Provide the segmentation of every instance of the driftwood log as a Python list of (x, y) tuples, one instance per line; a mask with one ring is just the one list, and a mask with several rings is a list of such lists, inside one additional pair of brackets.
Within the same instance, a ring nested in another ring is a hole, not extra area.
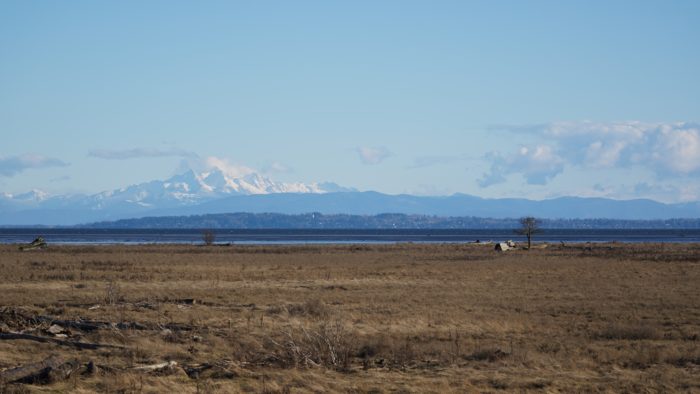
[(48, 337), (39, 336), (21, 333), (0, 333), (0, 340), (28, 340), (46, 343), (52, 343), (64, 346), (71, 346), (80, 349), (96, 349), (103, 348), (126, 349), (125, 346), (106, 344), (94, 343), (80, 342)]
[(54, 317), (42, 315), (29, 315), (17, 310), (7, 308), (0, 310), (0, 320), (4, 317), (14, 320), (20, 320), (27, 324), (34, 325), (42, 323), (47, 323), (50, 325), (58, 325), (67, 328), (72, 328), (87, 332), (103, 329), (138, 330), (152, 330), (169, 329), (175, 331), (192, 331), (197, 328), (190, 325), (178, 323), (147, 324), (136, 322), (115, 322), (92, 320), (86, 320), (80, 319), (72, 320), (58, 319)]
[(39, 383), (46, 384), (66, 379), (74, 372), (82, 367), (80, 363), (76, 360), (66, 361), (60, 357), (56, 356), (52, 356), (42, 361), (24, 365), (6, 370), (0, 372), (0, 382), (9, 383), (21, 383), (34, 384)]
[(169, 362), (165, 362), (156, 364), (134, 367), (133, 366), (132, 370), (139, 371), (153, 371), (165, 369), (171, 369), (177, 366), (177, 362), (173, 361), (167, 361)]
[(176, 323), (169, 323), (153, 325), (148, 325), (136, 322), (113, 322), (89, 320), (64, 320), (58, 319), (48, 316), (36, 316), (32, 318), (41, 322), (59, 325), (65, 327), (78, 329), (82, 331), (92, 331), (100, 329), (108, 329), (115, 328), (123, 330), (131, 329), (132, 330), (140, 330), (169, 329), (179, 331), (191, 331), (195, 329), (194, 327), (189, 325)]

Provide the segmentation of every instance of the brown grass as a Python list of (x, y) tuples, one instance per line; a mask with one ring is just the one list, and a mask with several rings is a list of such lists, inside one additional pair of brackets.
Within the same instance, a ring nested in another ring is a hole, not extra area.
[[(44, 251), (21, 252), (13, 245), (0, 246), (0, 331), (26, 331), (47, 336), (48, 325), (25, 317), (47, 314), (58, 318), (144, 323), (148, 330), (110, 328), (87, 332), (69, 329), (71, 340), (125, 345), (127, 349), (80, 350), (24, 340), (0, 341), (0, 370), (39, 360), (54, 354), (100, 365), (98, 374), (78, 375), (51, 385), (0, 385), (0, 393), (52, 390), (78, 392), (377, 392), (468, 392), (513, 391), (580, 392), (599, 391), (622, 392), (700, 392), (700, 244), (598, 244), (496, 253), (488, 246), (399, 244), (395, 245), (294, 246), (51, 246)], [(146, 374), (131, 367), (175, 360), (180, 368)], [(173, 323), (195, 327), (190, 331), (164, 328)]]

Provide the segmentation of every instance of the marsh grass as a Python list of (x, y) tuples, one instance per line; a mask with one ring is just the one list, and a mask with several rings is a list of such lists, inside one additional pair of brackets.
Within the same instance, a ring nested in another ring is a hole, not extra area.
[[(0, 341), (0, 370), (30, 362), (56, 353), (104, 367), (99, 374), (53, 384), (45, 389), (62, 392), (367, 392), (602, 391), (700, 391), (697, 372), (700, 367), (700, 292), (700, 245), (607, 244), (536, 249), (498, 254), (483, 246), (402, 244), (398, 245), (258, 246), (203, 247), (179, 245), (112, 246), (54, 246), (40, 253), (20, 252), (12, 245), (0, 245), (0, 330), (29, 330), (45, 336), (45, 328), (12, 312), (114, 322), (139, 322), (155, 328), (151, 330), (102, 329), (92, 332), (70, 331), (71, 339), (129, 346), (127, 350), (82, 351), (27, 341)], [(135, 374), (128, 368), (171, 360), (184, 367), (210, 366), (197, 373)], [(168, 323), (192, 326), (193, 330), (164, 329)], [(2, 390), (26, 390), (26, 386), (5, 386)]]

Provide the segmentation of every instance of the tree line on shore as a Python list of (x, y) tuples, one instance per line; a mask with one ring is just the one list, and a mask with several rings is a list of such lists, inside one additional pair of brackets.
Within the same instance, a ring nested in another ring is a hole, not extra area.
[[(152, 229), (182, 229), (195, 228), (218, 229), (224, 228), (235, 229), (407, 229), (513, 229), (521, 227), (520, 218), (448, 217), (422, 215), (392, 214), (366, 215), (326, 214), (315, 213), (295, 214), (259, 213), (222, 213), (201, 215), (148, 217), (87, 224), (77, 227), (88, 228), (125, 229), (131, 228)], [(628, 220), (599, 218), (583, 219), (557, 219), (537, 218), (541, 229), (700, 229), (700, 219)]]

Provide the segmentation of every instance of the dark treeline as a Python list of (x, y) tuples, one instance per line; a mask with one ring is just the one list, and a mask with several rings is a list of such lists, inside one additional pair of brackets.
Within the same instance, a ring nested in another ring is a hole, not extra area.
[[(224, 213), (203, 215), (181, 216), (149, 217), (95, 223), (79, 226), (83, 228), (127, 229), (190, 229), (197, 228), (220, 229), (224, 228), (231, 229), (505, 229), (516, 228), (520, 226), (518, 218), (502, 219), (471, 217), (447, 217), (399, 214), (361, 215), (347, 215), (341, 214), (327, 215), (315, 213), (292, 215), (269, 213)], [(602, 219), (542, 219), (540, 228), (546, 229), (700, 229), (700, 219), (634, 220)]]

